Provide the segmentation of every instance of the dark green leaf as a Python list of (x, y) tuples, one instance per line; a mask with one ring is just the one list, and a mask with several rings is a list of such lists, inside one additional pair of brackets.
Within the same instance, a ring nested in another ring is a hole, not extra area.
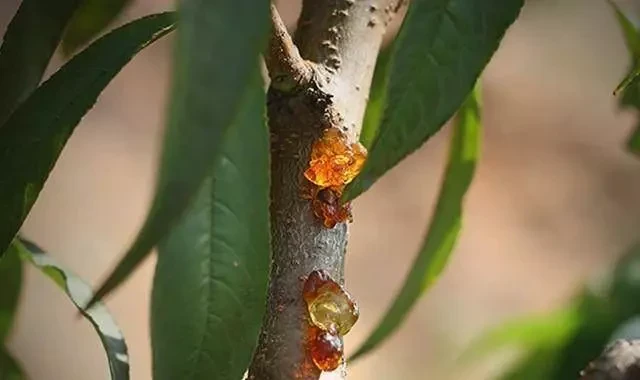
[(160, 245), (153, 289), (151, 326), (152, 332), (154, 379), (201, 379), (234, 380), (240, 379), (248, 366), (257, 341), (264, 311), (270, 258), (269, 217), (269, 144), (267, 127), (263, 116), (265, 100), (260, 76), (256, 75), (253, 88), (233, 127), (227, 131), (212, 177), (207, 179), (187, 214)]
[(636, 126), (628, 140), (627, 145), (627, 146), (629, 150), (637, 155), (640, 155), (640, 125), (636, 125)]
[[(27, 98), (38, 85), (47, 66), (59, 42), (65, 27), (81, 0), (23, 0), (16, 14), (9, 25), (3, 39), (3, 43), (0, 49), (0, 125), (2, 125), (19, 104)], [(0, 243), (0, 251), (5, 248)]]
[(174, 14), (165, 13), (140, 19), (111, 32), (77, 55), (37, 89), (11, 116), (7, 122), (0, 130), (0, 253), (4, 251), (18, 231), (36, 199), (67, 140), (86, 112), (92, 107), (100, 93), (120, 70), (138, 51), (167, 33), (174, 28)]
[(0, 345), (5, 340), (13, 324), (14, 317), (19, 300), (22, 282), (22, 262), (18, 256), (10, 252), (0, 260)]
[(84, 0), (82, 4), (73, 16), (63, 36), (62, 47), (63, 52), (68, 55), (87, 43), (101, 32), (120, 15), (123, 10), (131, 3), (131, 0)]
[(416, 0), (411, 2), (407, 15), (394, 45), (390, 63), (387, 91), (385, 98), (386, 104), (379, 134), (369, 152), (367, 160), (360, 175), (347, 187), (343, 196), (344, 200), (351, 200), (371, 186), (375, 181), (407, 155), (419, 147), (439, 130), (460, 106), (497, 48), (506, 30), (519, 14), (523, 0), (506, 0), (497, 5), (495, 1), (485, 0)]
[(169, 231), (184, 213), (211, 171), (219, 154), (222, 137), (234, 120), (241, 107), (243, 97), (251, 81), (253, 71), (263, 47), (268, 30), (269, 0), (235, 0), (231, 1), (185, 0), (181, 2), (180, 27), (177, 34), (174, 69), (174, 83), (156, 193), (150, 211), (136, 239), (123, 258), (96, 293), (96, 299), (100, 299), (121, 284)]
[(370, 91), (360, 137), (360, 142), (369, 150), (379, 132), (379, 128), (383, 114), (385, 100), (384, 97), (386, 93), (385, 89), (387, 85), (387, 75), (392, 48), (388, 47), (380, 53), (377, 60)]
[(16, 239), (10, 246), (10, 250), (14, 250), (23, 260), (32, 264), (52, 280), (63, 290), (85, 318), (91, 323), (98, 335), (105, 350), (107, 357), (112, 380), (129, 380), (129, 360), (127, 348), (124, 338), (115, 322), (104, 305), (100, 303), (95, 304), (93, 308), (85, 311), (83, 307), (92, 296), (91, 288), (74, 274), (58, 264), (54, 259), (32, 243)]
[(481, 137), (480, 112), (476, 97), (472, 93), (461, 110), (453, 132), (447, 167), (437, 203), (426, 237), (401, 290), (382, 320), (353, 356), (354, 359), (365, 354), (376, 347), (399, 327), (422, 293), (437, 279), (444, 269), (456, 242), (462, 223), (462, 210), (464, 197), (471, 183), (478, 157)]
[(3, 346), (0, 340), (0, 380), (21, 380), (25, 379), (23, 374), (24, 372), (20, 366), (17, 362), (8, 352)]

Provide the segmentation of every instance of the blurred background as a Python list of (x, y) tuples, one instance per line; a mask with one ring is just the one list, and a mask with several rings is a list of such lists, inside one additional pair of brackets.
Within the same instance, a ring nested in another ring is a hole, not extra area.
[[(455, 365), (457, 357), (480, 332), (520, 315), (549, 312), (562, 305), (589, 279), (609, 268), (640, 235), (640, 159), (625, 152), (624, 143), (637, 117), (631, 111), (620, 111), (611, 92), (626, 71), (629, 59), (619, 27), (605, 0), (530, 0), (483, 75), (485, 140), (479, 169), (466, 201), (463, 231), (452, 260), (441, 280), (420, 302), (401, 329), (378, 350), (350, 366), (350, 379), (495, 379), (513, 357), (502, 354), (461, 369)], [(144, 219), (152, 192), (167, 93), (172, 39), (167, 37), (142, 52), (113, 81), (72, 137), (23, 229), (25, 234), (86, 280), (96, 285), (116, 262)], [(362, 317), (346, 341), (348, 350), (354, 350), (376, 324), (401, 284), (422, 239), (436, 198), (448, 145), (447, 128), (356, 201), (347, 261), (347, 286), (359, 302)], [(104, 353), (89, 324), (76, 317), (76, 311), (60, 291), (32, 268), (27, 268), (25, 289), (9, 347), (34, 380), (85, 380), (107, 371)], [(155, 258), (151, 258), (107, 303), (129, 342), (133, 380), (150, 379), (149, 296)], [(118, 22), (174, 7), (172, 0), (136, 0)], [(298, 0), (284, 0), (277, 2), (286, 21), (293, 27), (300, 7)], [(18, 6), (17, 0), (0, 1), (0, 33), (4, 30)], [(640, 13), (640, 1), (618, 0), (619, 5), (633, 15)], [(50, 73), (63, 61), (57, 56)]]

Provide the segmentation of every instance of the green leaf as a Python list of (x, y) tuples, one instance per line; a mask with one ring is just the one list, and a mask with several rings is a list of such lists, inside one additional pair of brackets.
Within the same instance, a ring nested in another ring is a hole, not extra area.
[(201, 379), (234, 380), (241, 379), (248, 366), (256, 345), (264, 311), (270, 258), (269, 217), (269, 146), (268, 131), (264, 117), (265, 100), (260, 76), (256, 74), (256, 79), (236, 122), (227, 132), (212, 176), (207, 179), (187, 214), (160, 245), (153, 289), (151, 321), (154, 379)]
[(18, 363), (9, 353), (3, 346), (0, 340), (0, 380), (21, 380), (25, 379), (23, 374), (24, 372), (21, 367)]
[(122, 12), (132, 1), (130, 0), (84, 0), (79, 8), (75, 13), (64, 34), (62, 42), (62, 49), (65, 54), (69, 55), (95, 37), (117, 18)]
[(32, 264), (53, 281), (57, 286), (63, 290), (82, 315), (91, 323), (99, 337), (106, 353), (112, 380), (124, 380), (129, 379), (129, 360), (127, 346), (120, 330), (104, 305), (98, 302), (91, 310), (84, 310), (83, 306), (92, 296), (91, 288), (73, 273), (61, 266), (50, 256), (46, 254), (38, 247), (31, 242), (15, 239), (9, 249), (14, 251), (23, 260)]
[(139, 51), (174, 28), (174, 14), (164, 13), (143, 18), (117, 29), (105, 36), (77, 55), (37, 89), (11, 116), (7, 122), (0, 130), (0, 256), (13, 239), (34, 203), (67, 140), (86, 112), (92, 107), (100, 93), (127, 62)]
[(359, 141), (369, 150), (379, 132), (379, 128), (383, 114), (385, 101), (384, 97), (386, 93), (385, 89), (387, 86), (387, 76), (389, 64), (389, 59), (391, 55), (391, 46), (380, 52), (377, 60), (370, 91)]
[(445, 268), (458, 236), (462, 222), (462, 210), (464, 197), (471, 183), (478, 158), (481, 138), (480, 110), (475, 95), (471, 93), (461, 111), (453, 132), (447, 167), (437, 203), (426, 237), (401, 290), (379, 324), (352, 357), (353, 360), (367, 353), (376, 347), (399, 327), (420, 296), (439, 276)]
[(494, 1), (482, 0), (416, 0), (411, 2), (405, 19), (394, 45), (389, 69), (385, 111), (379, 134), (370, 150), (361, 173), (345, 190), (343, 201), (351, 200), (369, 188), (377, 179), (430, 138), (450, 119), (472, 89), (476, 80), (496, 50), (507, 28), (518, 16), (524, 0), (509, 0), (500, 2), (498, 7)]
[(18, 304), (22, 283), (22, 262), (18, 256), (10, 252), (0, 260), (0, 344), (5, 340), (10, 331), (13, 324), (14, 317)]
[[(81, 0), (62, 0), (58, 1), (44, 0), (23, 0), (18, 10), (8, 27), (3, 39), (3, 43), (0, 49), (0, 126), (4, 123), (17, 106), (27, 98), (38, 85), (49, 62), (59, 42), (65, 27)], [(0, 247), (0, 251), (7, 247)]]
[[(638, 65), (640, 57), (640, 36), (635, 25), (631, 21), (613, 0), (608, 0), (608, 2), (614, 11), (619, 24), (622, 30), (626, 45), (630, 54), (631, 54), (633, 63), (632, 68), (619, 84), (614, 91), (614, 96), (631, 87), (637, 87), (637, 79), (640, 74), (640, 68)], [(640, 106), (640, 104), (635, 104), (636, 106)]]
[(222, 137), (234, 120), (240, 109), (268, 32), (269, 0), (183, 0), (181, 4), (180, 17), (176, 43), (172, 97), (157, 186), (151, 209), (134, 242), (121, 260), (96, 293), (96, 299), (100, 299), (119, 286), (143, 260), (186, 211), (205, 179), (209, 175), (219, 154)]
[(459, 362), (468, 363), (488, 353), (511, 346), (518, 346), (530, 350), (553, 348), (563, 344), (574, 334), (581, 321), (581, 315), (576, 307), (570, 306), (548, 314), (528, 316), (504, 323), (488, 330), (478, 337), (460, 357)]
[(628, 139), (627, 144), (628, 149), (633, 153), (640, 156), (640, 125), (636, 125), (636, 126), (631, 135)]

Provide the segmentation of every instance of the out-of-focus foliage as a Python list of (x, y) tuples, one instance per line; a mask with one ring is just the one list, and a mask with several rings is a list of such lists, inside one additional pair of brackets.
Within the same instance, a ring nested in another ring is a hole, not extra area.
[(97, 291), (95, 301), (108, 294), (122, 283), (150, 253), (151, 249), (165, 237), (186, 211), (206, 179), (210, 175), (221, 152), (222, 140), (241, 109), (244, 100), (252, 95), (251, 86), (254, 71), (264, 47), (269, 28), (269, 0), (230, 0), (220, 1), (198, 0), (185, 0), (180, 3), (178, 29), (174, 54), (173, 86), (155, 195), (147, 217), (136, 238), (119, 263)]
[[(521, 380), (525, 379), (538, 380), (564, 380), (577, 378), (578, 374), (593, 358), (597, 357), (607, 343), (619, 334), (619, 328), (640, 314), (640, 245), (636, 245), (625, 254), (610, 273), (587, 286), (571, 300), (569, 309), (555, 313), (555, 324), (552, 316), (546, 317), (546, 322), (537, 326), (535, 332), (538, 338), (531, 336), (532, 324), (530, 320), (525, 320), (521, 323), (510, 323), (508, 328), (498, 328), (478, 341), (486, 341), (488, 336), (495, 335), (495, 331), (507, 331), (500, 339), (504, 342), (525, 350), (524, 356), (499, 379), (506, 380)], [(505, 343), (494, 346), (505, 346)]]
[(107, 34), (72, 59), (40, 86), (21, 104), (0, 129), (0, 257), (17, 233), (39, 195), (65, 144), (82, 118), (94, 104), (102, 91), (112, 79), (136, 53), (173, 29), (175, 17), (171, 12), (146, 17), (132, 22)]
[[(613, 0), (608, 0), (615, 14), (624, 36), (625, 42), (631, 58), (630, 69), (614, 92), (614, 94), (622, 94), (619, 102), (622, 107), (630, 107), (640, 111), (640, 83), (639, 79), (640, 71), (640, 34), (638, 28), (616, 4)], [(635, 128), (628, 140), (627, 144), (627, 148), (635, 154), (640, 155), (640, 122)]]
[(471, 184), (479, 156), (482, 133), (480, 118), (480, 105), (475, 90), (469, 96), (460, 111), (452, 134), (448, 161), (442, 185), (434, 213), (425, 238), (402, 288), (379, 324), (352, 357), (352, 360), (371, 351), (397, 330), (419, 298), (436, 280), (443, 271), (453, 250), (462, 226), (462, 211), (464, 198)]
[(133, 0), (84, 0), (71, 19), (68, 26), (65, 31), (62, 42), (62, 49), (65, 54), (69, 55), (95, 37), (113, 22)]

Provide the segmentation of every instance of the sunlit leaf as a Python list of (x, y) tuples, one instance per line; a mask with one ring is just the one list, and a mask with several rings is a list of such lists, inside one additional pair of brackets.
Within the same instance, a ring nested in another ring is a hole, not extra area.
[(351, 200), (370, 187), (374, 182), (406, 156), (418, 148), (439, 130), (449, 120), (464, 101), (482, 71), (498, 47), (505, 32), (517, 17), (524, 0), (506, 0), (497, 5), (494, 1), (462, 0), (416, 0), (411, 2), (405, 19), (394, 44), (390, 63), (387, 89), (384, 98), (386, 104), (379, 133), (369, 152), (367, 160), (359, 176), (347, 187), (343, 196), (344, 200)]
[[(21, 102), (25, 100), (38, 85), (54, 51), (58, 45), (64, 29), (81, 0), (23, 0), (17, 12), (10, 23), (4, 36), (2, 45), (0, 49), (0, 126), (6, 121), (9, 116)], [(6, 248), (0, 242), (0, 251)]]
[(269, 0), (185, 0), (180, 3), (180, 27), (177, 33), (173, 79), (174, 83), (156, 193), (149, 213), (139, 233), (127, 252), (96, 293), (96, 299), (100, 299), (121, 284), (168, 232), (184, 213), (211, 171), (219, 154), (222, 137), (234, 120), (240, 109), (268, 32)]
[(385, 102), (384, 97), (386, 93), (385, 90), (387, 83), (387, 75), (389, 64), (389, 59), (391, 55), (391, 47), (387, 47), (385, 50), (381, 51), (377, 60), (370, 91), (359, 141), (369, 150), (379, 132), (379, 127), (382, 120)]
[(433, 216), (426, 236), (402, 288), (379, 324), (352, 357), (352, 360), (369, 352), (396, 331), (424, 291), (435, 282), (444, 269), (456, 242), (462, 223), (462, 211), (464, 198), (471, 183), (478, 158), (481, 136), (480, 112), (476, 97), (472, 93), (461, 110), (452, 135), (450, 151), (443, 182)]
[(86, 112), (94, 105), (98, 96), (111, 80), (136, 53), (174, 28), (174, 15), (170, 13), (149, 16), (135, 21), (111, 32), (77, 55), (37, 89), (12, 115), (0, 131), (0, 255), (4, 251), (18, 231), (34, 203), (67, 140)]
[(62, 48), (65, 54), (70, 54), (83, 45), (87, 43), (105, 29), (109, 24), (113, 22), (133, 0), (84, 0), (79, 8), (74, 14), (64, 34), (62, 42)]
[(269, 147), (268, 132), (264, 115), (265, 100), (261, 78), (257, 74), (251, 92), (236, 121), (224, 137), (220, 155), (211, 177), (207, 179), (187, 214), (158, 248), (158, 259), (153, 288), (151, 325), (152, 333), (154, 379), (201, 379), (234, 380), (240, 379), (248, 366), (258, 338), (266, 301), (266, 292), (270, 258), (269, 221)]
[(104, 305), (100, 303), (95, 304), (93, 308), (85, 311), (83, 307), (92, 295), (91, 288), (78, 277), (68, 270), (57, 263), (54, 259), (32, 243), (15, 239), (10, 248), (24, 260), (32, 264), (53, 281), (59, 288), (63, 290), (72, 302), (81, 313), (92, 325), (99, 337), (106, 353), (112, 380), (129, 380), (129, 358), (125, 341), (120, 330)]

